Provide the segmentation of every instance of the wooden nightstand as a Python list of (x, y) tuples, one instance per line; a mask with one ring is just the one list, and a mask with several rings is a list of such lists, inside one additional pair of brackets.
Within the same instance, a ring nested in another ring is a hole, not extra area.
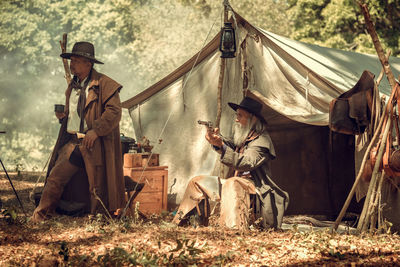
[(144, 183), (144, 186), (142, 190), (135, 199), (131, 205), (131, 208), (135, 207), (135, 202), (139, 202), (139, 210), (143, 213), (147, 215), (152, 214), (160, 214), (162, 210), (167, 210), (167, 197), (168, 177), (168, 173), (167, 166), (149, 166), (143, 172), (143, 167), (131, 167), (133, 168), (124, 167), (124, 175), (128, 176), (134, 181), (140, 183)]

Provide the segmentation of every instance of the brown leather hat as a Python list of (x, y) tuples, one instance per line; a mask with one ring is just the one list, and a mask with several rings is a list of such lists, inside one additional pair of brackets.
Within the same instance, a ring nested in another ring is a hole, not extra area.
[(95, 63), (100, 64), (104, 64), (95, 58), (95, 56), (94, 47), (92, 43), (86, 42), (76, 42), (73, 47), (71, 53), (62, 53), (60, 56), (63, 58), (70, 59), (72, 55), (73, 56), (77, 56), (84, 57), (90, 60)]

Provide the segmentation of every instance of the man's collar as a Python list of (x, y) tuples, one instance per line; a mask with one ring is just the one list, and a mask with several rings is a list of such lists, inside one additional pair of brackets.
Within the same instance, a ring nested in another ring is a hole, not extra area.
[(82, 84), (82, 83), (88, 79), (90, 80), (92, 75), (92, 73), (94, 69), (92, 68), (89, 72), (87, 76), (81, 81), (80, 81), (78, 76), (76, 75), (73, 76), (73, 79), (78, 82)]
[(89, 78), (89, 76), (87, 76), (84, 80), (80, 82), (80, 85), (83, 87), (85, 83)]
[(93, 68), (92, 69), (91, 74), (91, 78), (92, 82), (94, 80), (99, 80), (100, 76), (100, 74)]
[(75, 75), (74, 74), (73, 80), (75, 84), (74, 83), (74, 88), (79, 89), (84, 88), (82, 87), (87, 87), (87, 86), (92, 79), (94, 73), (96, 73), (95, 77), (96, 76), (99, 74), (93, 69), (95, 68), (92, 68), (87, 77), (82, 80), (83, 81), (79, 81), (79, 78)]
[(249, 142), (257, 138), (260, 134), (256, 133), (256, 132), (255, 130), (251, 130), (245, 141), (246, 142), (244, 143)]
[(91, 79), (89, 84), (89, 88), (94, 87), (99, 85), (100, 74), (93, 68), (91, 74)]

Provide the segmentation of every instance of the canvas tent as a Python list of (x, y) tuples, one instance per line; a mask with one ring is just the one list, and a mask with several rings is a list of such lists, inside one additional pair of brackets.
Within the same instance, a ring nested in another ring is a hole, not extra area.
[[(238, 49), (236, 58), (227, 59), (222, 90), (222, 112), (220, 128), (223, 135), (230, 136), (234, 112), (228, 107), (227, 102), (240, 102), (245, 92), (263, 102), (264, 106), (263, 113), (269, 125), (268, 129), (276, 148), (277, 158), (272, 163), (273, 180), (283, 189), (290, 194), (290, 202), (287, 214), (316, 214), (335, 215), (339, 212), (354, 181), (355, 172), (354, 161), (354, 137), (340, 134), (331, 134), (328, 127), (329, 105), (331, 100), (355, 85), (364, 70), (368, 70), (377, 75), (381, 72), (381, 64), (376, 56), (362, 54), (317, 46), (292, 40), (255, 27), (235, 12)], [(197, 175), (216, 173), (219, 155), (212, 150), (204, 138), (205, 130), (197, 124), (197, 119), (215, 121), (217, 113), (217, 91), (220, 66), (219, 38), (217, 34), (200, 52), (162, 80), (123, 103), (123, 107), (129, 109), (137, 139), (146, 136), (154, 146), (153, 153), (160, 153), (160, 165), (168, 165), (170, 203), (179, 202), (190, 178)], [(400, 59), (391, 58), (390, 63), (396, 78), (400, 72)], [(380, 85), (381, 93), (390, 94), (390, 87), (385, 78)], [(353, 205), (349, 210), (358, 208)], [(158, 144), (160, 137), (162, 142)]]

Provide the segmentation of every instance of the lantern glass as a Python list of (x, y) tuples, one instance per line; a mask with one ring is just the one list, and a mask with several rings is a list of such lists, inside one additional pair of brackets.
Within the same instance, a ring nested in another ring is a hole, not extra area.
[(235, 32), (231, 22), (226, 22), (224, 26), (221, 30), (220, 49), (222, 53), (221, 57), (224, 58), (231, 58), (235, 57), (236, 47)]

